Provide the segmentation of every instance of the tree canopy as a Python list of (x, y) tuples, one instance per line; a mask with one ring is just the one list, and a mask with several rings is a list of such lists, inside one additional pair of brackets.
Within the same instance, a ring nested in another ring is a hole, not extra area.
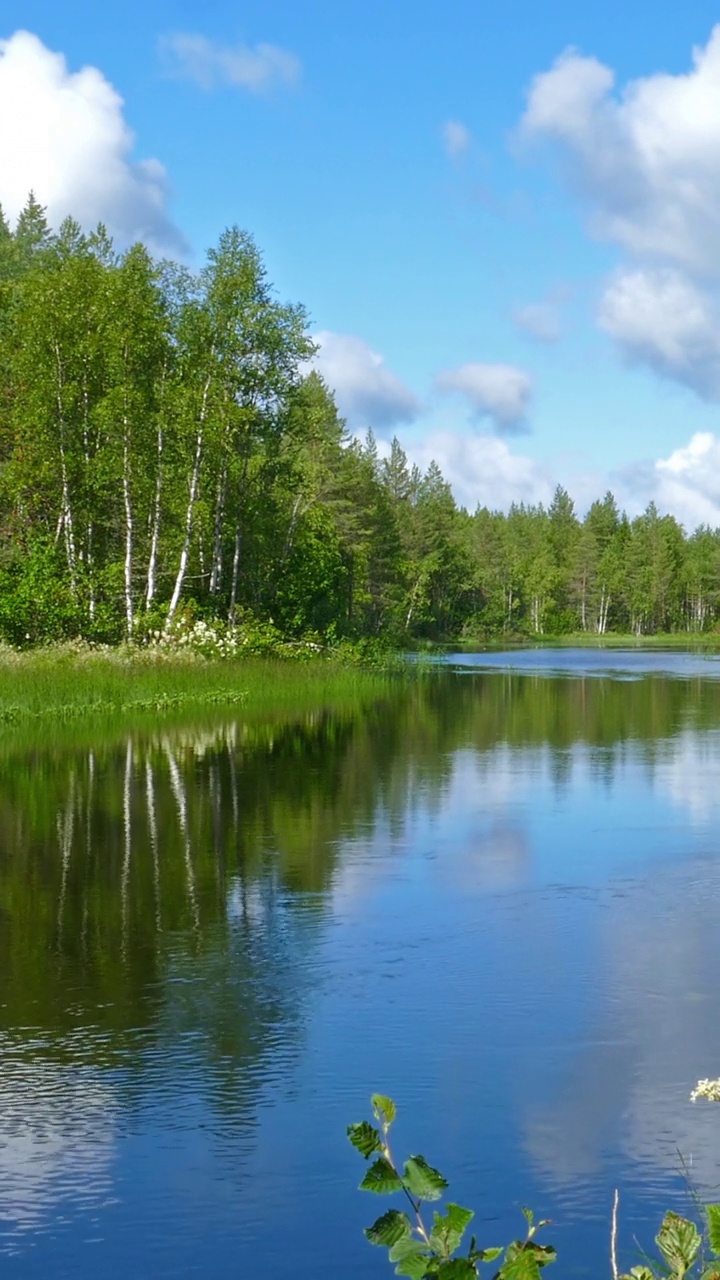
[(507, 514), (480, 508), (472, 514), (458, 505), (436, 462), (423, 474), (410, 465), (398, 439), (383, 458), (370, 430), (363, 443), (349, 435), (329, 388), (309, 362), (315, 350), (303, 306), (277, 301), (253, 237), (235, 227), (224, 232), (199, 273), (153, 257), (139, 244), (119, 253), (102, 225), (88, 235), (70, 218), (53, 234), (43, 208), (31, 194), (13, 229), (0, 211), (0, 638), (19, 644), (80, 635), (106, 641), (137, 638), (188, 611), (233, 622), (249, 610), (292, 635), (313, 632), (332, 636), (447, 637), (463, 634), (552, 634), (568, 632), (707, 630), (719, 615), (720, 531), (702, 527), (688, 536), (675, 519), (652, 506), (630, 521), (609, 492), (580, 519), (567, 492), (559, 486), (550, 505), (515, 505)]

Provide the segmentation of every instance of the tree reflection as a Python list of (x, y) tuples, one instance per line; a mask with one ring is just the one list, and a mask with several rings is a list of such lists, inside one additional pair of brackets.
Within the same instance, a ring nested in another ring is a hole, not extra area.
[[(39, 1028), (47, 1035), (47, 1051), (62, 1061), (70, 1031), (92, 1026), (99, 1034), (85, 1036), (83, 1052), (95, 1066), (116, 1061), (130, 1036), (142, 1031), (152, 1044), (166, 1043), (170, 1027), (196, 1028), (199, 1048), (228, 1098), (241, 1078), (253, 1080), (280, 1040), (286, 1046), (300, 1036), (305, 998), (313, 984), (313, 956), (346, 844), (382, 829), (397, 837), (420, 802), (429, 812), (443, 805), (459, 751), (488, 766), (499, 752), (541, 746), (550, 753), (550, 773), (558, 790), (568, 786), (580, 742), (593, 770), (610, 788), (630, 741), (653, 771), (667, 761), (667, 745), (683, 728), (720, 724), (720, 685), (655, 677), (628, 683), (599, 679), (570, 680), (506, 674), (459, 676), (447, 673), (400, 686), (361, 715), (316, 712), (294, 723), (221, 722), (130, 736), (123, 745), (95, 743), (91, 750), (52, 748), (3, 754), (0, 775), (0, 1029)], [(503, 839), (516, 861), (521, 855), (520, 835), (508, 827)]]

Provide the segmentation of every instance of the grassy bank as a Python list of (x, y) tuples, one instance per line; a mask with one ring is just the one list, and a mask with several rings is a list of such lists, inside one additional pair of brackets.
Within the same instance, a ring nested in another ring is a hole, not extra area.
[(601, 636), (584, 632), (574, 634), (542, 638), (539, 644), (561, 647), (663, 649), (671, 648), (720, 650), (720, 634), (712, 633), (662, 633), (650, 635), (643, 635), (612, 633)]
[(629, 648), (644, 649), (697, 649), (720, 650), (720, 633), (707, 633), (677, 632), (638, 636), (632, 633), (608, 633), (602, 636), (594, 633), (579, 632), (559, 635), (528, 636), (510, 635), (506, 637), (490, 636), (466, 637), (447, 644), (445, 648), (456, 646), (459, 650), (486, 649), (495, 651), (513, 648), (573, 647), (611, 649)]
[(186, 655), (160, 655), (147, 651), (111, 650), (96, 652), (68, 646), (20, 653), (9, 649), (0, 650), (0, 730), (34, 726), (37, 730), (84, 721), (125, 721), (221, 708), (239, 708), (251, 715), (299, 713), (328, 706), (341, 707), (382, 693), (394, 677), (390, 666), (386, 669), (322, 657), (301, 661), (258, 657), (212, 660)]

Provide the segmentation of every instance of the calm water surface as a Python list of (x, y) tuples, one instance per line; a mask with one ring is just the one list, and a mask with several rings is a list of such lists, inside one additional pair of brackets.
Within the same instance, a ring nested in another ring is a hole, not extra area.
[(720, 661), (681, 653), (545, 652), (451, 656), (448, 668), (355, 716), (314, 715), (301, 723), (249, 726), (234, 717), (82, 747), (0, 748), (0, 1272), (10, 1280), (192, 1276), (316, 1280), (390, 1276), (385, 1258), (361, 1238), (380, 1203), (355, 1191), (362, 1164), (343, 1136), (347, 1122), (364, 1117), (373, 1088), (392, 1093), (401, 1107), (396, 1146), (426, 1153), (450, 1178), (453, 1197), (477, 1207), (481, 1243), (503, 1243), (516, 1228), (523, 1202), (554, 1219), (560, 1276), (605, 1275), (611, 1194), (620, 1186), (625, 1262), (634, 1262), (633, 1235), (650, 1244), (663, 1209), (688, 1207), (688, 1175), (701, 1194), (720, 1197), (720, 1109), (686, 1101), (697, 1077), (720, 1071)]

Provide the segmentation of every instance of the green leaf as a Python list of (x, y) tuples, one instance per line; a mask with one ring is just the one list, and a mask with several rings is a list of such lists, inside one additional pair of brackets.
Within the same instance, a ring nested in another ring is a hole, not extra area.
[(720, 1254), (720, 1205), (716, 1204), (711, 1204), (704, 1207), (707, 1217), (709, 1242), (714, 1253)]
[(379, 1194), (390, 1194), (403, 1190), (403, 1182), (393, 1167), (385, 1157), (379, 1157), (368, 1169), (360, 1185), (360, 1189)]
[(631, 1269), (629, 1275), (620, 1277), (620, 1280), (657, 1280), (651, 1269), (644, 1265), (637, 1265)]
[(428, 1274), (428, 1260), (426, 1256), (417, 1255), (409, 1257), (398, 1264), (395, 1269), (396, 1274), (410, 1277), (410, 1280), (423, 1280)]
[(390, 1249), (389, 1258), (391, 1262), (397, 1262), (396, 1274), (409, 1276), (414, 1280), (421, 1280), (426, 1274), (430, 1260), (430, 1255), (425, 1245), (415, 1238), (406, 1236), (397, 1241), (395, 1245)]
[(460, 1245), (467, 1226), (474, 1216), (473, 1211), (452, 1203), (447, 1203), (445, 1215), (434, 1213), (434, 1224), (430, 1239), (431, 1245), (438, 1252), (447, 1256), (453, 1253)]
[(409, 1192), (417, 1199), (433, 1201), (441, 1198), (443, 1192), (447, 1189), (448, 1183), (440, 1173), (426, 1162), (423, 1156), (413, 1156), (408, 1159), (404, 1167), (403, 1183)]
[(400, 1239), (390, 1248), (389, 1255), (389, 1261), (394, 1262), (403, 1261), (408, 1257), (421, 1253), (426, 1260), (430, 1258), (430, 1253), (426, 1244), (415, 1236), (411, 1235), (409, 1236), (404, 1236)]
[(481, 1262), (491, 1262), (497, 1259), (503, 1252), (503, 1247), (491, 1247), (483, 1250), (475, 1250), (471, 1251), (471, 1260)]
[(497, 1273), (499, 1280), (540, 1280), (540, 1266), (536, 1257), (531, 1251), (520, 1250), (505, 1262)]
[[(521, 1255), (526, 1259), (531, 1258), (536, 1268), (541, 1268), (555, 1261), (557, 1256), (556, 1250), (550, 1246), (542, 1246), (531, 1240), (515, 1241), (507, 1248), (505, 1266), (516, 1261)], [(501, 1275), (505, 1271), (501, 1269)], [(520, 1275), (525, 1274), (520, 1271)]]
[(720, 1280), (720, 1270), (715, 1263), (711, 1265), (703, 1271), (700, 1277), (700, 1280)]
[(457, 1258), (442, 1262), (432, 1274), (439, 1280), (477, 1280), (477, 1269), (468, 1258)]
[(656, 1242), (666, 1262), (675, 1276), (684, 1276), (692, 1266), (701, 1246), (701, 1238), (695, 1224), (670, 1210), (664, 1217)]
[(374, 1115), (376, 1120), (381, 1123), (387, 1128), (392, 1124), (396, 1117), (396, 1106), (393, 1100), (383, 1094), (372, 1094), (371, 1101)]
[(406, 1214), (396, 1210), (389, 1210), (383, 1215), (370, 1227), (365, 1229), (365, 1235), (372, 1245), (381, 1245), (390, 1248), (403, 1238), (410, 1235), (412, 1229), (410, 1221)]
[(347, 1136), (352, 1144), (366, 1159), (376, 1151), (382, 1149), (382, 1144), (378, 1130), (367, 1122), (365, 1121), (347, 1126)]
[(556, 1261), (557, 1257), (557, 1251), (551, 1246), (543, 1246), (533, 1242), (525, 1248), (534, 1253), (540, 1267), (548, 1265)]

